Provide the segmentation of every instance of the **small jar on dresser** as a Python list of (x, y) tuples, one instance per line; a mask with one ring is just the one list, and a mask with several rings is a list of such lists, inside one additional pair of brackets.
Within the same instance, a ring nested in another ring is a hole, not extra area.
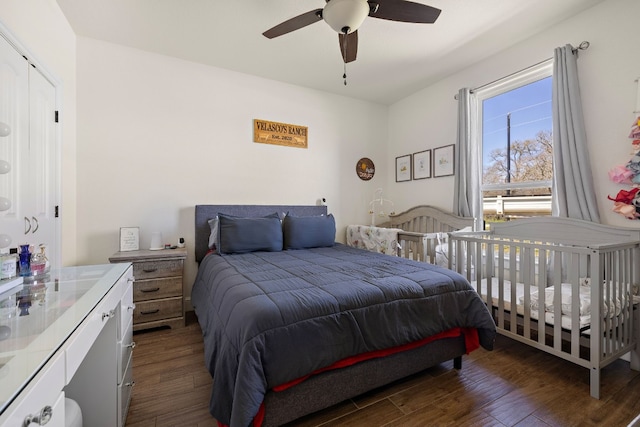
[(183, 289), (183, 281), (184, 261), (187, 255), (186, 249), (182, 248), (174, 249), (125, 251), (115, 253), (109, 259), (110, 263), (132, 262), (134, 279), (133, 290), (133, 296), (135, 307), (133, 317), (133, 331), (164, 326), (174, 327), (184, 327)]

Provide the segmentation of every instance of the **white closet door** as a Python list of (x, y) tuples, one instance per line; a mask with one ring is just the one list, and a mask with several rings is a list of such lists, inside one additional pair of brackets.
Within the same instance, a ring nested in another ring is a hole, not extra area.
[[(6, 137), (0, 137), (0, 161), (8, 162), (10, 169), (7, 173), (0, 173), (0, 199), (0, 209), (8, 204), (8, 209), (0, 210), (0, 234), (10, 235), (11, 241), (10, 247), (15, 248), (22, 244), (32, 244), (36, 246), (42, 243), (48, 246), (47, 254), (52, 266), (59, 266), (59, 221), (56, 217), (56, 205), (58, 205), (59, 149), (56, 133), (56, 92), (55, 87), (10, 44), (0, 35), (0, 122), (9, 126), (10, 132)], [(0, 162), (0, 172), (7, 169), (7, 165)]]
[(11, 168), (7, 173), (0, 174), (0, 201), (0, 205), (10, 205), (8, 209), (0, 208), (0, 234), (8, 234), (12, 241), (10, 247), (16, 247), (20, 244), (26, 243), (24, 236), (24, 205), (22, 201), (27, 195), (20, 191), (28, 185), (24, 182), (26, 176), (23, 172), (22, 164), (27, 163), (29, 138), (29, 101), (28, 62), (0, 35), (0, 122), (7, 126), (9, 134), (5, 137), (0, 136), (0, 160), (7, 162), (4, 166), (4, 170)]
[(35, 245), (44, 244), (48, 246), (47, 254), (53, 265), (58, 265), (55, 258), (56, 252), (56, 242), (57, 220), (55, 216), (55, 208), (57, 204), (57, 157), (55, 109), (55, 88), (49, 81), (45, 79), (37, 69), (29, 66), (29, 105), (30, 109), (29, 132), (29, 157), (28, 166), (24, 170), (29, 172), (24, 182), (28, 182), (28, 187), (25, 211), (25, 224), (31, 226), (31, 230), (25, 235), (27, 242)]

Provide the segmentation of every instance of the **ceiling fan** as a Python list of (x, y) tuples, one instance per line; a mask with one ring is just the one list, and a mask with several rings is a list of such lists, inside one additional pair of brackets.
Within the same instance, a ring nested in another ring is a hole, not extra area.
[(340, 49), (345, 64), (356, 60), (358, 43), (358, 37), (357, 30), (367, 16), (393, 21), (413, 23), (434, 23), (442, 10), (430, 6), (405, 0), (326, 0), (327, 4), (322, 8), (315, 9), (285, 21), (262, 33), (266, 37), (271, 39), (305, 27), (318, 21), (323, 20), (333, 29), (338, 32)]

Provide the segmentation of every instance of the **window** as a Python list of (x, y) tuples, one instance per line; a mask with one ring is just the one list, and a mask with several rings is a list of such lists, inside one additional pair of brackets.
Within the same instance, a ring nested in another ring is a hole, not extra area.
[(502, 79), (475, 91), (478, 102), (478, 141), (481, 145), (482, 158), (481, 165), (481, 187), (483, 195), (483, 207), (485, 224), (521, 217), (551, 214), (552, 150), (552, 61), (550, 60)]

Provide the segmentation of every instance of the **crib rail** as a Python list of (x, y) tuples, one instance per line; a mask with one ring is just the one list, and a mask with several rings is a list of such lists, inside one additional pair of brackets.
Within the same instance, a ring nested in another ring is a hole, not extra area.
[(590, 369), (591, 375), (591, 396), (600, 397), (600, 369), (627, 353), (634, 352), (634, 357), (638, 356), (634, 318), (633, 286), (637, 279), (634, 275), (634, 264), (637, 260), (639, 245), (638, 241), (587, 245), (572, 245), (495, 235), (490, 232), (449, 233), (449, 268), (463, 274), (490, 307), (500, 333)]
[(398, 256), (404, 257), (408, 259), (436, 264), (436, 250), (439, 245), (446, 245), (448, 235), (445, 233), (427, 233), (403, 231), (398, 233), (397, 241), (399, 245), (398, 252)]

